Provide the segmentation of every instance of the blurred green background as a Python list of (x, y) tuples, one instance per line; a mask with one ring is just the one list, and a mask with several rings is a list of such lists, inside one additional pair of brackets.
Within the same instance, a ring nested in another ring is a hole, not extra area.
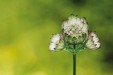
[(50, 52), (48, 47), (52, 34), (56, 33), (60, 33), (61, 29), (61, 25), (63, 21), (67, 19), (70, 14), (80, 15), (78, 16), (80, 17), (86, 17), (88, 23), (91, 30), (96, 31), (96, 33), (100, 39), (101, 43), (101, 48), (97, 50), (93, 51), (94, 50), (86, 50), (82, 51), (77, 54), (77, 75), (113, 75), (113, 0), (0, 0), (0, 75), (72, 75), (72, 57), (71, 53), (70, 53), (63, 51), (55, 53)]

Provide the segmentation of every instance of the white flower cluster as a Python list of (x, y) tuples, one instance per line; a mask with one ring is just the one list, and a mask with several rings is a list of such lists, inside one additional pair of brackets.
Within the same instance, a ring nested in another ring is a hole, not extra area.
[(63, 48), (64, 44), (62, 40), (61, 39), (59, 34), (57, 34), (53, 36), (51, 40), (51, 42), (49, 48), (50, 50), (54, 52), (54, 51), (61, 50)]
[(79, 38), (77, 37), (82, 36), (82, 34), (88, 34), (88, 26), (85, 19), (83, 18), (79, 18), (75, 16), (70, 16), (67, 21), (65, 21), (62, 25), (62, 29), (64, 30), (64, 34), (65, 33), (73, 37)]
[(89, 33), (88, 42), (87, 40), (86, 47), (88, 47), (90, 49), (94, 50), (100, 47), (99, 39), (95, 33), (94, 32), (90, 32), (92, 33)]
[(75, 52), (82, 49), (85, 49), (86, 47), (93, 50), (99, 48), (100, 46), (99, 40), (97, 36), (94, 32), (90, 32), (89, 34), (88, 29), (88, 25), (85, 19), (83, 18), (79, 18), (75, 16), (70, 16), (67, 21), (63, 22), (62, 26), (62, 30), (63, 30), (62, 34), (58, 34), (54, 35), (53, 36), (51, 40), (51, 42), (49, 48), (50, 50), (54, 52), (57, 51), (64, 49), (62, 48), (69, 50), (71, 50), (71, 52)]

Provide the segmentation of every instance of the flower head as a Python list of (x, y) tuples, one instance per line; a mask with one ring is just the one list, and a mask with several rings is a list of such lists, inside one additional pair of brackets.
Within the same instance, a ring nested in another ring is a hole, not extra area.
[(88, 30), (89, 28), (88, 29), (88, 25), (85, 19), (83, 18), (79, 18), (76, 16), (70, 16), (67, 21), (64, 21), (62, 25), (62, 33), (60, 34), (53, 35), (52, 39), (51, 40), (50, 46), (49, 47), (51, 51), (59, 51), (63, 49), (70, 52), (75, 53), (76, 53), (80, 50), (82, 50), (86, 48), (92, 49), (93, 50), (99, 48), (100, 46), (99, 40), (97, 36), (94, 32), (90, 32), (89, 34)]
[(82, 36), (82, 34), (88, 34), (88, 26), (86, 20), (83, 18), (79, 18), (75, 16), (70, 16), (67, 21), (65, 21), (62, 25), (62, 29), (63, 29), (65, 34), (70, 35), (70, 36), (78, 38), (80, 36)]

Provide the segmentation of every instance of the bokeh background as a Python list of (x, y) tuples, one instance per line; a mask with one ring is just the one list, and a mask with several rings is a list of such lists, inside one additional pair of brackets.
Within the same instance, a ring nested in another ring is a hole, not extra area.
[(0, 75), (72, 75), (72, 54), (64, 51), (59, 52), (55, 53), (50, 52), (48, 47), (52, 34), (56, 33), (60, 33), (61, 29), (61, 25), (63, 21), (67, 19), (69, 15), (73, 13), (74, 14), (79, 16), (80, 17), (86, 17), (88, 23), (91, 30), (96, 31), (96, 33), (100, 39), (101, 44), (101, 48), (97, 50), (86, 50), (82, 51), (77, 54), (77, 75), (113, 75), (113, 0), (0, 0)]

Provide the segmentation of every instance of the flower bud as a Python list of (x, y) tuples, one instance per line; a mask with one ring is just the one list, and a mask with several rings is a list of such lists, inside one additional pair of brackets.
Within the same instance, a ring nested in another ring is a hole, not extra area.
[(97, 36), (94, 32), (90, 32), (89, 35), (88, 40), (86, 44), (86, 47), (90, 49), (94, 50), (100, 47), (99, 38)]

